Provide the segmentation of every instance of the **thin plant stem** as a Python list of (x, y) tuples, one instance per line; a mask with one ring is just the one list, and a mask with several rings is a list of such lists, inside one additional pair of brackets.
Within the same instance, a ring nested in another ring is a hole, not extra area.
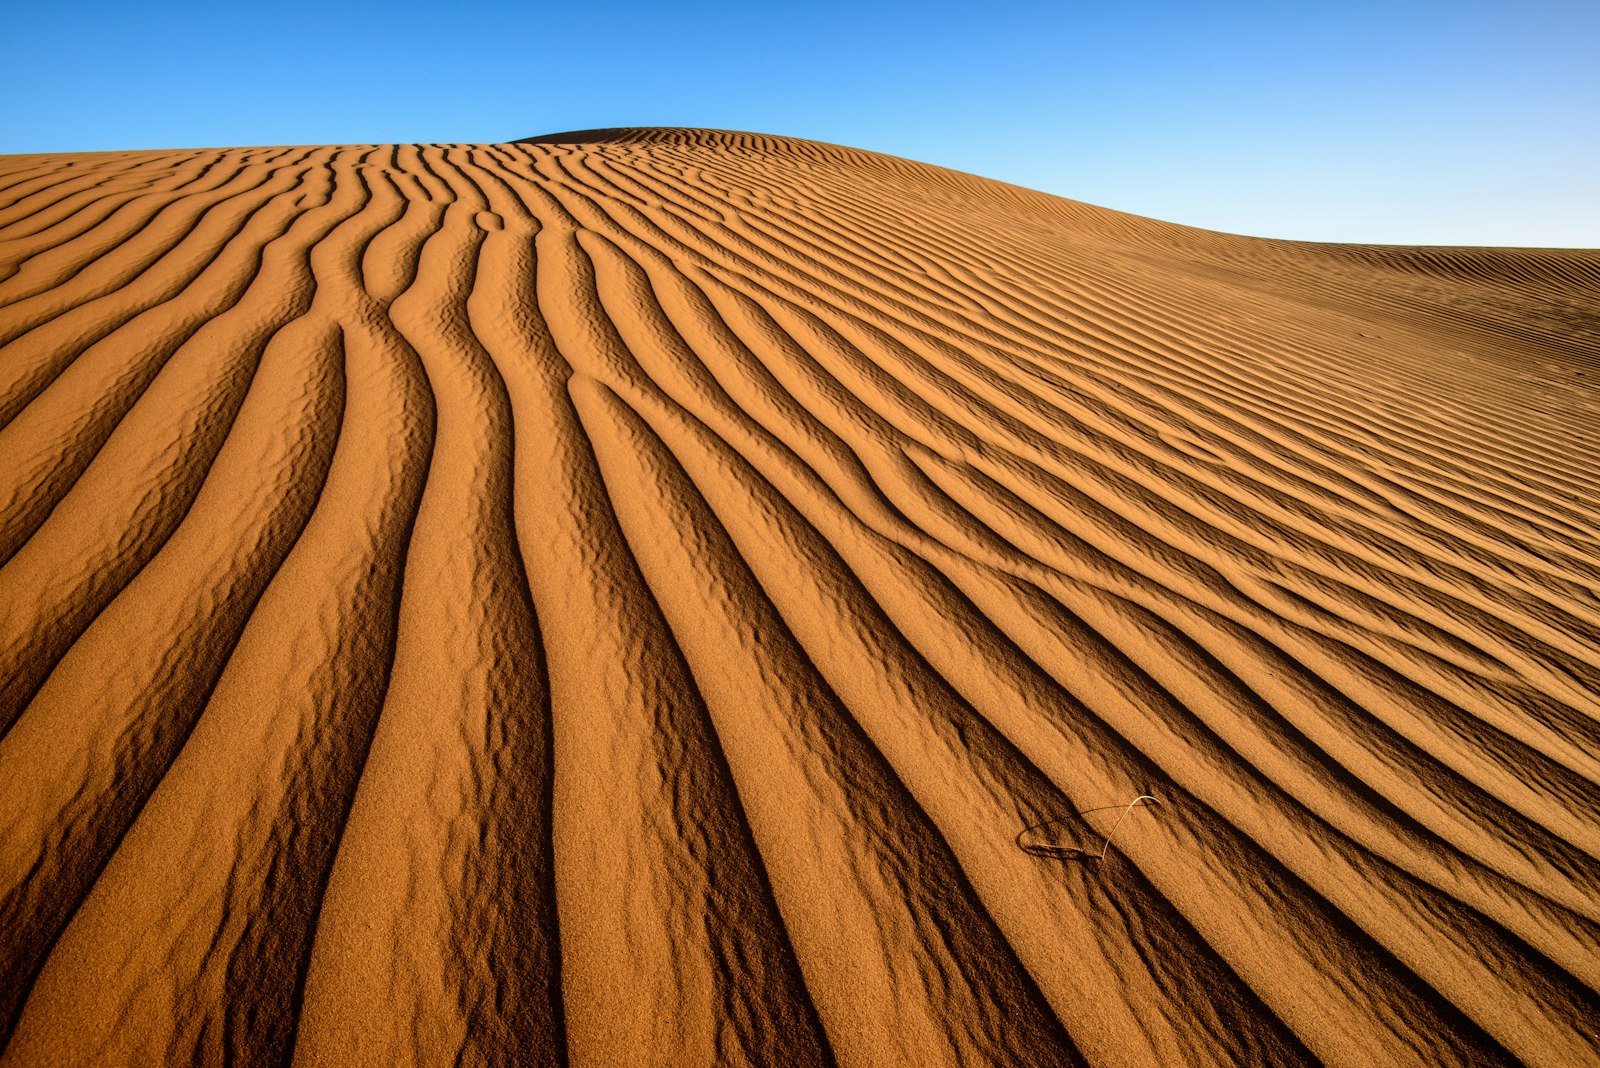
[(1138, 795), (1125, 809), (1114, 825), (1103, 846), (1099, 859), (1104, 859), (1109, 853), (1113, 839), (1121, 824), (1139, 802), (1147, 800), (1153, 803), (1160, 804), (1160, 800), (1150, 795)]

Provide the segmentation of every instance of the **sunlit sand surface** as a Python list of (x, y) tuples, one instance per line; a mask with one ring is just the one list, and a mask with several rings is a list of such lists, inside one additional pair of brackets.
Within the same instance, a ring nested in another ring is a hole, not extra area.
[(495, 145), (301, 147), (0, 157), (0, 1023), (4, 1064), (588, 1065), (1579, 1065), (1600, 1062), (1600, 252), (1311, 246), (1163, 224), (901, 159), (799, 140), (698, 130), (622, 130)]

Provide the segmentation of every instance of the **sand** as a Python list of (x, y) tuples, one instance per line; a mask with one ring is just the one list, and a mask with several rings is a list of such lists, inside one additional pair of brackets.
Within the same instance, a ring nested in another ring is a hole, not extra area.
[(1155, 222), (905, 160), (799, 140), (698, 130), (618, 130), (495, 145), (301, 147), (0, 157), (0, 1064), (1181, 1065), (1600, 1064), (1600, 252), (1321, 246), (1236, 237)]

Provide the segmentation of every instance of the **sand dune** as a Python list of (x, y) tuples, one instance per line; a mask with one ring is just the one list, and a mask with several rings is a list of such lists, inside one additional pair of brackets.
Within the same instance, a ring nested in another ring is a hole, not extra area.
[(0, 1064), (1181, 1065), (1600, 1064), (1600, 252), (1327, 246), (1240, 238), (1154, 222), (908, 161), (799, 140), (695, 130), (621, 130), (494, 145), (307, 147), (0, 157)]

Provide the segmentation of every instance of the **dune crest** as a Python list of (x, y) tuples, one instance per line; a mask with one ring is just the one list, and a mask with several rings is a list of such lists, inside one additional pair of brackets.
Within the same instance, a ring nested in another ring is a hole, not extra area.
[(1147, 220), (909, 161), (783, 137), (700, 130), (600, 130), (489, 145), (287, 147), (0, 157), (0, 1065), (150, 1064), (1405, 1065), (1600, 1064), (1600, 252), (1323, 246), (1233, 237)]

